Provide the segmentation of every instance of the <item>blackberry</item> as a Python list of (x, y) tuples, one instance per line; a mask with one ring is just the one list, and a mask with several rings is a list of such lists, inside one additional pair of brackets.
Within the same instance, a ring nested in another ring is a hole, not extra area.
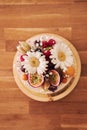
[(40, 44), (40, 40), (35, 40), (34, 44), (35, 42), (35, 44), (38, 43)]
[(54, 69), (54, 64), (50, 63), (48, 65), (49, 69)]
[(48, 66), (49, 69), (54, 69), (54, 65), (55, 66), (51, 61), (49, 58), (47, 60), (49, 61)]
[(36, 47), (40, 47), (40, 40), (35, 40), (34, 44), (35, 44)]
[(57, 86), (55, 86), (49, 85), (51, 86), (47, 89), (53, 92), (56, 90), (57, 90)]
[(37, 51), (42, 52), (41, 48), (36, 48), (35, 51)]
[(24, 72), (25, 72), (25, 69), (23, 64), (21, 67), (21, 71)]

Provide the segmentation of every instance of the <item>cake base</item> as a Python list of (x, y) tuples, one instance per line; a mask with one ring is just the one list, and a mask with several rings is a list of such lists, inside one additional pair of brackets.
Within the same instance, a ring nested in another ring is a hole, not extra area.
[(48, 94), (36, 93), (32, 91), (30, 91), (32, 90), (28, 88), (24, 86), (24, 85), (21, 81), (19, 76), (18, 75), (17, 69), (16, 68), (16, 64), (15, 66), (16, 62), (16, 55), (15, 55), (13, 63), (13, 72), (15, 80), (18, 86), (21, 90), (21, 91), (27, 95), (28, 96), (35, 100), (40, 101), (46, 102), (51, 101), (55, 101), (61, 99), (69, 94), (75, 87), (79, 79), (81, 70), (81, 64), (80, 59), (78, 53), (72, 44), (68, 41), (62, 37), (58, 35), (54, 34), (47, 34), (50, 35), (55, 36), (59, 38), (69, 45), (69, 46), (71, 49), (74, 55), (75, 63), (76, 72), (75, 76), (71, 81), (65, 88), (65, 89), (62, 90), (58, 92), (53, 92), (52, 94)]

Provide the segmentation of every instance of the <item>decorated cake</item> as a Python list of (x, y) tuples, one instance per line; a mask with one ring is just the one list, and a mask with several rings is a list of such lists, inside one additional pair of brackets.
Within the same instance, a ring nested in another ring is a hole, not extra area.
[(77, 73), (77, 66), (75, 57), (74, 53), (72, 49), (72, 45), (66, 40), (64, 39), (60, 36), (54, 34), (50, 34), (48, 33), (46, 34), (40, 34), (32, 37), (25, 41), (19, 41), (19, 43), (17, 47), (17, 52), (15, 58), (15, 62), (14, 66), (16, 73), (17, 77), (24, 88), (25, 90), (26, 88), (29, 92), (30, 93), (35, 96), (40, 96), (44, 97), (48, 96), (51, 100), (52, 95), (57, 95), (67, 90), (68, 88), (73, 82)]

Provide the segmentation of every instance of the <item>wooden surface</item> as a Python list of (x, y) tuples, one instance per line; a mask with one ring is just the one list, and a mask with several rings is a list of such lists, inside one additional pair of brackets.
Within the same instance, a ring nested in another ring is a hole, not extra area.
[[(87, 0), (30, 0), (0, 0), (0, 130), (57, 130), (87, 130)], [(29, 98), (22, 93), (17, 86), (14, 80), (12, 72), (12, 68), (13, 58), (15, 54), (16, 50), (16, 46), (19, 40), (25, 40), (31, 36), (35, 34), (41, 33), (43, 32), (47, 32), (59, 34), (64, 37), (71, 41), (78, 51), (81, 59), (82, 65), (82, 70), (81, 77), (75, 89), (65, 98), (59, 101), (46, 103), (35, 101)]]

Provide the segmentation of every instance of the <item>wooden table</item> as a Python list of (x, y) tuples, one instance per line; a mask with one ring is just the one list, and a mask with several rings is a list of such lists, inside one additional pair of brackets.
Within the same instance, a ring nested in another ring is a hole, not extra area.
[[(7, 1), (0, 0), (0, 130), (87, 130), (87, 1), (85, 0), (40, 0), (26, 0), (14, 0), (13, 2), (10, 0), (5, 0)], [(13, 60), (16, 50), (17, 45), (19, 40), (25, 40), (31, 36), (44, 32), (55, 33), (60, 35), (66, 38), (71, 41), (78, 51), (81, 59), (82, 66), (82, 70), (80, 79), (76, 87), (68, 96), (61, 100), (54, 102), (49, 102), (45, 103), (32, 100), (21, 92), (15, 82), (12, 71)]]

